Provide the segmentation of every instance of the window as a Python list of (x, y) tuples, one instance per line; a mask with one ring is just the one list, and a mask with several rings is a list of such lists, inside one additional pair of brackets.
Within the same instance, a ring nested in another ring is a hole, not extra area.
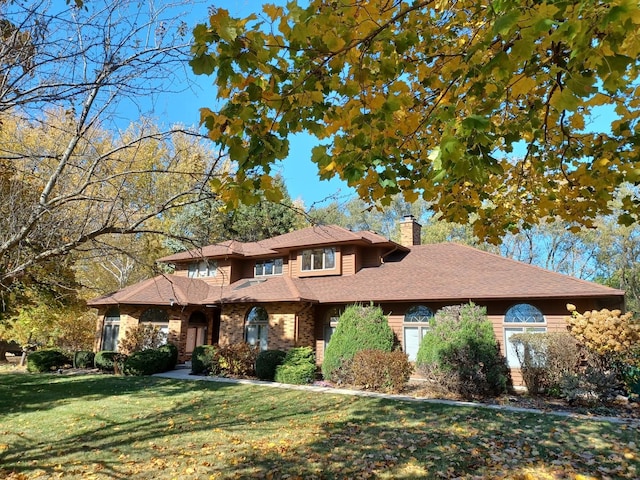
[(119, 331), (120, 321), (120, 313), (118, 308), (110, 308), (105, 315), (104, 320), (102, 336), (102, 345), (100, 349), (110, 351), (117, 351)]
[(167, 312), (160, 308), (155, 307), (147, 309), (143, 312), (139, 319), (139, 323), (149, 323), (159, 328), (160, 331), (163, 335), (164, 339), (164, 343), (166, 343), (168, 339), (169, 329), (169, 317)]
[(337, 327), (338, 322), (340, 317), (342, 313), (341, 309), (334, 308), (328, 312), (325, 322), (323, 335), (324, 339), (324, 346), (325, 350), (331, 338)]
[[(520, 368), (520, 366), (514, 346), (509, 340), (512, 335), (520, 333), (545, 333), (546, 329), (544, 316), (538, 308), (529, 304), (516, 304), (509, 308), (505, 315), (504, 339), (505, 350), (508, 366), (511, 368)], [(542, 326), (533, 326), (537, 324)]]
[(217, 262), (213, 260), (201, 260), (199, 261), (190, 263), (188, 267), (188, 278), (208, 277), (216, 276), (217, 270)]
[(335, 269), (335, 255), (336, 253), (335, 248), (321, 248), (319, 249), (306, 250), (302, 252), (302, 261), (301, 270), (305, 271), (324, 270)]
[(283, 258), (278, 258), (276, 259), (272, 259), (260, 261), (256, 262), (255, 267), (255, 276), (280, 275), (282, 274), (283, 264)]
[(419, 305), (410, 308), (406, 313), (404, 317), (403, 331), (404, 341), (404, 349), (409, 358), (409, 361), (415, 362), (418, 350), (423, 337), (429, 329), (429, 324), (430, 320), (433, 316), (432, 310), (424, 305)]
[(268, 346), (268, 314), (263, 307), (253, 307), (247, 315), (245, 325), (245, 338), (247, 343), (254, 346), (258, 345), (261, 351), (267, 350)]

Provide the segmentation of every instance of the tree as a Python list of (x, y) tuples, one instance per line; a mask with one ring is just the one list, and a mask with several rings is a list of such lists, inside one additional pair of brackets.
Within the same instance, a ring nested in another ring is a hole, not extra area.
[[(589, 227), (598, 213), (610, 213), (609, 203), (624, 182), (639, 183), (638, 146), (640, 97), (637, 93), (640, 52), (640, 6), (634, 0), (555, 2), (498, 1), (311, 0), (305, 8), (293, 0), (285, 8), (267, 4), (261, 13), (237, 20), (220, 8), (194, 30), (191, 65), (195, 73), (214, 75), (219, 105), (201, 109), (201, 117), (211, 139), (226, 149), (240, 170), (227, 199), (240, 193), (251, 195), (252, 180), (270, 173), (273, 162), (288, 155), (288, 136), (304, 130), (322, 141), (312, 152), (322, 178), (341, 177), (369, 204), (386, 204), (398, 192), (410, 203), (422, 196), (444, 220), (472, 224), (477, 236), (497, 242), (500, 236), (538, 223), (542, 217), (555, 217)], [(626, 225), (639, 221), (640, 205), (633, 195), (625, 195), (618, 221)], [(597, 116), (611, 116), (610, 121), (594, 123)]]
[[(6, 300), (14, 283), (24, 278), (30, 269), (66, 256), (73, 252), (104, 246), (115, 235), (141, 236), (147, 233), (162, 233), (164, 223), (179, 209), (216, 196), (215, 190), (225, 182), (222, 155), (202, 146), (197, 134), (179, 127), (164, 129), (142, 115), (153, 108), (153, 99), (158, 92), (171, 91), (187, 58), (188, 42), (184, 23), (173, 17), (169, 6), (146, 5), (131, 1), (119, 2), (93, 1), (80, 8), (43, 0), (28, 4), (0, 0), (2, 46), (0, 50), (0, 278), (0, 294)], [(136, 122), (130, 125), (127, 115)]]

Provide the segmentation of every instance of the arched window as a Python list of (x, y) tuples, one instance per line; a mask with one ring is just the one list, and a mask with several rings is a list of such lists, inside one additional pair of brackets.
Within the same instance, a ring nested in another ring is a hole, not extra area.
[(331, 338), (337, 327), (338, 322), (342, 312), (341, 308), (335, 307), (330, 310), (327, 313), (325, 320), (324, 327), (323, 335), (324, 341), (324, 348), (326, 348)]
[(505, 314), (504, 321), (504, 342), (507, 361), (510, 368), (520, 368), (520, 366), (514, 346), (509, 340), (512, 335), (525, 332), (530, 333), (543, 333), (547, 331), (545, 317), (540, 310), (533, 305), (525, 303), (520, 303), (510, 307)]
[(120, 321), (120, 313), (118, 307), (112, 307), (105, 313), (103, 327), (101, 349), (108, 351), (117, 351), (119, 331)]
[(250, 309), (246, 317), (245, 326), (245, 339), (247, 343), (253, 346), (258, 345), (261, 351), (268, 349), (268, 312), (262, 307), (257, 306)]
[(408, 356), (410, 361), (415, 361), (421, 340), (429, 329), (429, 324), (430, 320), (433, 316), (433, 311), (427, 307), (422, 305), (418, 305), (410, 308), (405, 314), (403, 327), (404, 347), (405, 352)]
[(145, 323), (149, 323), (159, 328), (162, 333), (164, 337), (164, 341), (166, 342), (168, 338), (169, 330), (169, 316), (167, 311), (157, 307), (153, 307), (144, 311), (140, 317), (139, 322), (141, 324)]

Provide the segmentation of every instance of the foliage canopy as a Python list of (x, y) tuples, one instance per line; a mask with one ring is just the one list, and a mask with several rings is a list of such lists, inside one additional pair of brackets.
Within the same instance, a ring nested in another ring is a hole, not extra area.
[[(196, 74), (214, 75), (220, 109), (202, 108), (200, 117), (212, 140), (224, 147), (240, 169), (233, 189), (228, 190), (228, 199), (242, 193), (250, 197), (255, 182), (265, 184), (274, 161), (288, 156), (288, 135), (306, 130), (322, 142), (312, 153), (322, 178), (339, 177), (355, 188), (362, 199), (384, 205), (399, 191), (410, 202), (422, 196), (448, 221), (473, 224), (476, 235), (496, 241), (505, 232), (535, 224), (545, 217), (557, 217), (589, 227), (598, 213), (610, 213), (609, 203), (623, 183), (640, 181), (638, 160), (640, 6), (633, 0), (559, 2), (552, 0), (538, 2), (500, 1), (311, 0), (306, 7), (293, 0), (285, 8), (266, 4), (261, 14), (236, 19), (223, 9), (215, 10), (207, 23), (195, 27), (191, 66)], [(631, 193), (624, 196), (619, 221), (628, 225), (639, 220), (640, 204)], [(611, 116), (610, 123), (591, 123), (598, 116)]]

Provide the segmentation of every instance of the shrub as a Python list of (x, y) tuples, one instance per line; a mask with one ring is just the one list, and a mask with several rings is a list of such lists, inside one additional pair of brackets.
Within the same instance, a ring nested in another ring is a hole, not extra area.
[(95, 356), (94, 352), (90, 351), (85, 351), (83, 350), (75, 352), (74, 356), (73, 363), (74, 368), (84, 369), (89, 368), (94, 368), (94, 362)]
[(259, 353), (256, 359), (255, 368), (256, 375), (259, 379), (272, 381), (274, 380), (277, 367), (282, 364), (286, 356), (286, 352), (281, 350), (266, 350)]
[(255, 372), (255, 363), (258, 352), (258, 348), (243, 342), (218, 347), (217, 357), (217, 365), (213, 365), (211, 373), (215, 375), (219, 374), (235, 376), (253, 376)]
[(95, 367), (102, 371), (111, 372), (115, 372), (119, 373), (123, 371), (124, 362), (127, 356), (114, 351), (99, 351), (95, 356), (94, 361)]
[(409, 361), (407, 354), (398, 350), (390, 352), (386, 352), (378, 350), (362, 350), (355, 355), (349, 364), (350, 374), (353, 383), (358, 386), (378, 391), (383, 391), (389, 393), (398, 393), (403, 389), (409, 380), (413, 367)]
[(175, 369), (177, 364), (178, 356), (178, 350), (177, 346), (172, 343), (168, 343), (161, 346), (157, 349), (164, 355), (165, 359), (165, 363), (162, 371), (167, 371)]
[(215, 369), (217, 369), (218, 359), (217, 351), (218, 347), (215, 345), (199, 345), (201, 346), (196, 346), (192, 354), (191, 362), (192, 364), (192, 374), (209, 374)]
[(34, 373), (41, 373), (62, 368), (72, 363), (68, 356), (58, 350), (39, 350), (29, 354), (27, 358), (27, 371)]
[(563, 378), (569, 375), (576, 373), (580, 362), (580, 348), (575, 338), (569, 332), (550, 332), (548, 333), (525, 333), (513, 335), (510, 339), (520, 363), (522, 376), (528, 391), (532, 394), (537, 394), (544, 391), (558, 396)]
[(151, 324), (139, 324), (127, 329), (124, 338), (119, 341), (118, 346), (120, 352), (126, 355), (139, 351), (158, 348), (167, 343), (167, 336), (159, 327)]
[(315, 377), (316, 367), (314, 354), (311, 347), (299, 347), (290, 349), (287, 353), (281, 365), (276, 366), (275, 381), (280, 383), (293, 384), (307, 384), (312, 382)]
[(359, 350), (371, 350), (392, 351), (394, 343), (394, 335), (380, 307), (356, 305), (349, 305), (340, 317), (336, 330), (333, 334), (325, 352), (322, 370), (325, 379), (340, 383), (349, 383), (348, 369), (346, 365)]
[(438, 383), (451, 392), (467, 397), (494, 395), (504, 392), (507, 386), (509, 374), (505, 359), (501, 356), (492, 325), (486, 316), (486, 309), (470, 303), (465, 305), (446, 307), (437, 312), (431, 323), (432, 329), (423, 337), (417, 356), (416, 365), (421, 374), (431, 381)]

